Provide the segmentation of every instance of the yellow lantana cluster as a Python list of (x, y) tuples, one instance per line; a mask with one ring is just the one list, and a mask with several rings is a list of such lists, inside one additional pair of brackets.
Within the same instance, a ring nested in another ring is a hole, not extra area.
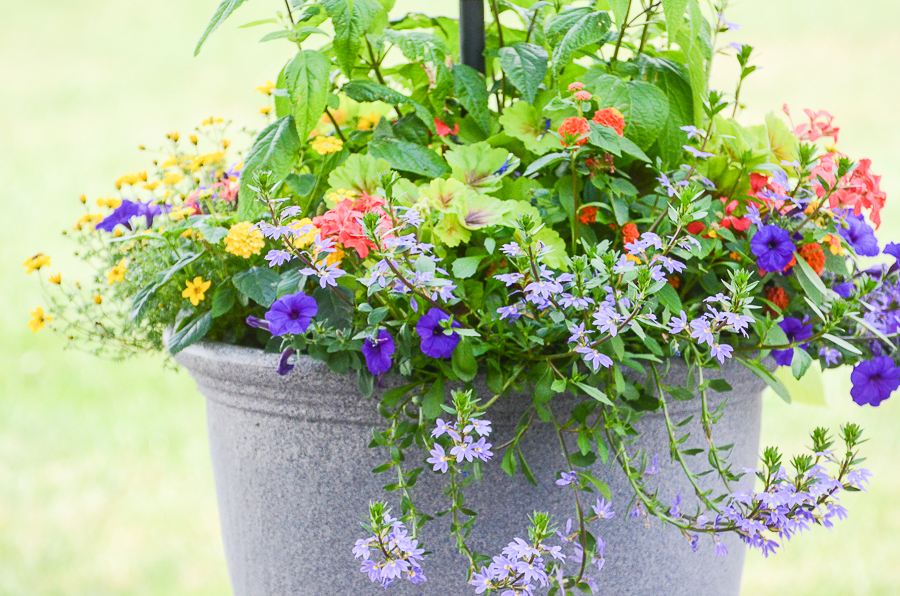
[(265, 242), (262, 233), (256, 229), (251, 229), (251, 222), (244, 221), (235, 224), (231, 226), (228, 233), (224, 239), (226, 246), (226, 252), (242, 257), (246, 259), (255, 254), (260, 254)]
[(369, 115), (360, 116), (357, 123), (357, 130), (365, 131), (374, 129), (374, 128), (380, 119), (381, 115), (373, 111), (368, 114)]
[(343, 146), (343, 142), (338, 138), (319, 135), (311, 142), (310, 146), (320, 155), (326, 155), (340, 151)]
[(314, 240), (315, 236), (320, 230), (314, 226), (313, 226), (311, 218), (303, 218), (289, 224), (289, 227), (293, 229), (298, 230), (306, 226), (312, 226), (309, 231), (302, 235), (295, 238), (293, 243), (296, 248), (302, 249), (310, 245)]

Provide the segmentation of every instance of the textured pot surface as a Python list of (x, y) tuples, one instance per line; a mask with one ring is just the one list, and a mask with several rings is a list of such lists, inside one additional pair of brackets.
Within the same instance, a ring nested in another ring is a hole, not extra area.
[[(381, 449), (368, 449), (372, 426), (384, 424), (376, 411), (377, 399), (360, 397), (354, 376), (336, 376), (321, 363), (302, 356), (289, 376), (276, 374), (278, 356), (250, 349), (202, 342), (176, 355), (176, 360), (187, 368), (206, 397), (211, 454), (227, 562), (235, 596), (359, 596), (383, 594), (384, 589), (367, 581), (350, 551), (355, 540), (366, 536), (360, 524), (371, 500), (385, 499), (397, 510), (396, 493), (384, 493), (381, 486), (394, 481), (394, 472), (374, 475), (371, 470), (389, 459)], [(696, 554), (682, 534), (656, 520), (626, 519), (626, 507), (634, 494), (618, 465), (596, 463), (592, 473), (610, 485), (616, 517), (591, 525), (607, 543), (603, 571), (591, 570), (604, 595), (738, 596), (745, 549), (733, 536), (726, 539), (729, 557), (715, 557), (712, 540), (704, 537)], [(565, 467), (553, 427), (536, 421), (520, 445), (539, 485), (533, 487), (520, 473), (510, 479), (500, 468), (501, 452), (485, 468), (484, 481), (466, 489), (466, 505), (480, 513), (470, 541), (477, 551), (495, 554), (515, 536), (525, 537), (526, 516), (536, 509), (552, 512), (561, 526), (574, 514), (572, 491), (553, 484)], [(756, 465), (760, 430), (762, 381), (740, 365), (729, 365), (723, 375), (735, 389), (729, 396), (725, 415), (715, 427), (716, 443), (736, 445), (730, 460), (735, 470)], [(461, 596), (475, 593), (465, 582), (465, 561), (448, 536), (448, 521), (444, 518), (426, 524), (421, 537), (425, 547), (435, 552), (422, 565), (429, 581), (415, 586), (404, 580), (389, 587), (389, 592), (400, 595)], [(649, 414), (640, 422), (640, 447), (650, 454), (659, 453), (660, 473), (651, 481), (660, 487), (660, 501), (667, 502), (681, 491), (684, 511), (695, 511), (692, 489), (680, 469), (669, 461), (667, 432), (661, 414)], [(511, 438), (516, 422), (529, 405), (527, 396), (510, 396), (492, 406), (488, 417), (493, 423), (492, 443), (499, 445)], [(425, 468), (412, 494), (420, 509), (430, 513), (447, 507), (441, 491), (447, 479)], [(697, 414), (684, 429), (692, 432), (686, 446), (705, 447), (699, 423), (699, 401), (670, 403), (675, 421)], [(674, 364), (665, 383), (684, 386), (686, 370)], [(706, 458), (702, 454), (690, 462), (696, 473), (706, 469)], [(420, 465), (426, 455), (409, 452), (409, 469)], [(558, 418), (573, 402), (553, 401)], [(712, 484), (713, 474), (703, 477)]]

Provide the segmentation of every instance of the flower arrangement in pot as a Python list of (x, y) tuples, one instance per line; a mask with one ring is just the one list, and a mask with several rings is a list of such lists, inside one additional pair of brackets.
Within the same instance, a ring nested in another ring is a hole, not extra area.
[[(797, 380), (822, 367), (853, 366), (851, 399), (875, 407), (900, 387), (897, 286), (900, 245), (887, 244), (888, 263), (869, 268), (860, 260), (882, 252), (874, 235), (886, 198), (868, 160), (854, 161), (836, 149), (839, 131), (829, 113), (808, 111), (800, 122), (771, 113), (760, 125), (739, 124), (740, 88), (753, 70), (749, 45), (719, 43), (734, 26), (725, 19), (726, 0), (715, 1), (710, 19), (697, 2), (489, 2), (494, 18), (486, 34), (486, 74), (458, 61), (458, 21), (414, 13), (389, 21), (390, 2), (366, 0), (293, 1), (276, 18), (254, 24), (279, 27), (264, 37), (295, 43), (299, 51), (261, 91), (274, 100), (263, 112), (268, 122), (245, 152), (233, 155), (226, 122), (211, 117), (186, 139), (172, 132), (152, 172), (130, 173), (115, 182), (119, 195), (97, 200), (104, 213), (87, 212), (70, 233), (99, 272), (90, 289), (55, 273), (48, 278), (49, 313), (38, 307), (30, 324), (35, 332), (46, 324), (99, 354), (119, 356), (138, 350), (167, 350), (189, 366), (203, 346), (237, 346), (277, 355), (264, 382), (301, 393), (315, 374), (336, 378), (348, 403), (361, 399), (384, 420), (369, 436), (376, 476), (389, 475), (388, 500), (369, 504), (365, 535), (322, 556), (345, 564), (340, 586), (436, 583), (428, 558), (461, 563), (456, 578), (480, 594), (593, 593), (601, 586), (626, 594), (634, 578), (605, 580), (615, 562), (612, 526), (660, 519), (687, 554), (703, 548), (720, 557), (741, 543), (769, 554), (796, 533), (842, 518), (841, 493), (863, 489), (868, 477), (857, 454), (863, 431), (855, 424), (811, 431), (811, 451), (786, 461), (776, 448), (766, 448), (757, 464), (759, 387), (767, 385), (788, 402), (791, 398), (775, 367), (786, 367)], [(520, 535), (477, 537), (479, 512), (469, 506), (480, 490), (519, 478), (544, 488), (520, 489), (534, 509), (513, 512)], [(734, 399), (757, 416), (738, 466), (728, 458), (743, 447), (717, 441), (716, 424), (729, 425), (727, 400), (740, 393), (745, 382), (757, 399)], [(732, 94), (707, 89), (713, 59), (737, 59), (741, 73)], [(254, 378), (229, 360), (231, 392), (250, 391)], [(197, 48), (241, 4), (230, 0), (220, 5)], [(662, 481), (660, 469), (678, 472), (684, 495)], [(449, 533), (456, 558), (440, 555), (440, 532)], [(28, 274), (49, 267), (49, 256), (26, 259)], [(332, 505), (341, 524), (359, 513)], [(308, 50), (319, 34), (331, 35), (325, 46)], [(536, 436), (543, 463), (530, 462)], [(504, 12), (520, 26), (500, 24)]]

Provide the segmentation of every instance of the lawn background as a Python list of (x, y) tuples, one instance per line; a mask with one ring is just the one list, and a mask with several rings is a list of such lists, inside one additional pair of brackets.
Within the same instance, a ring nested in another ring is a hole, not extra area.
[[(51, 271), (75, 278), (80, 270), (61, 234), (83, 211), (76, 197), (84, 192), (91, 201), (113, 191), (112, 181), (124, 173), (148, 168), (153, 157), (137, 151), (137, 145), (161, 146), (165, 132), (178, 129), (184, 136), (206, 116), (217, 115), (257, 129), (263, 124), (256, 111), (265, 101), (252, 89), (275, 76), (290, 52), (286, 42), (255, 44), (262, 29), (236, 29), (239, 24), (265, 17), (283, 5), (278, 0), (256, 0), (243, 7), (211, 38), (200, 57), (192, 58), (193, 46), (218, 1), (0, 0), (0, 321), (0, 596), (230, 595), (221, 546), (206, 436), (204, 404), (188, 375), (163, 368), (161, 357), (145, 357), (119, 366), (63, 349), (60, 339), (46, 332), (33, 336), (26, 327), (29, 311), (42, 302), (35, 276), (26, 277), (20, 262), (37, 251), (53, 255)], [(788, 102), (796, 115), (805, 107), (831, 110), (841, 128), (841, 148), (851, 156), (872, 158), (890, 198), (880, 238), (897, 238), (900, 221), (898, 76), (900, 3), (878, 0), (863, 3), (829, 0), (744, 0), (726, 15), (743, 27), (729, 39), (757, 46), (759, 71), (750, 78), (741, 97), (752, 106), (742, 117), (747, 123)], [(744, 574), (744, 595), (899, 594), (900, 477), (896, 473), (900, 396), (876, 409), (859, 409), (850, 402), (845, 378), (832, 381), (830, 407), (786, 406), (775, 399), (765, 401), (763, 442), (801, 449), (809, 428), (856, 419), (874, 439), (865, 447), (874, 476), (870, 493), (847, 496), (850, 521), (794, 539), (781, 554), (766, 560), (751, 554)], [(427, 5), (430, 13), (455, 14), (455, 2), (398, 0), (396, 12)], [(730, 83), (729, 59), (717, 58), (718, 79)], [(244, 146), (248, 140), (234, 128), (233, 142)]]

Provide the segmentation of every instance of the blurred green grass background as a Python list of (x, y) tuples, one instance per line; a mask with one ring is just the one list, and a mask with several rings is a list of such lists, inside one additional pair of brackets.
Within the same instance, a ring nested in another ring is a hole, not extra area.
[[(262, 97), (251, 90), (274, 76), (291, 51), (283, 42), (255, 45), (261, 29), (240, 30), (236, 25), (267, 16), (283, 6), (279, 0), (257, 0), (241, 8), (195, 59), (192, 48), (218, 0), (127, 2), (108, 0), (17, 2), (0, 0), (0, 223), (0, 442), (0, 595), (230, 595), (222, 550), (207, 445), (203, 401), (188, 375), (163, 368), (161, 357), (146, 357), (118, 365), (62, 349), (62, 341), (45, 331), (33, 336), (26, 327), (29, 311), (42, 302), (36, 279), (25, 276), (20, 262), (37, 251), (53, 255), (52, 268), (73, 279), (79, 270), (68, 243), (59, 234), (83, 212), (76, 197), (83, 192), (92, 201), (113, 191), (112, 181), (124, 173), (148, 168), (151, 156), (138, 152), (137, 145), (159, 146), (170, 129), (186, 133), (210, 114), (233, 119), (239, 124), (259, 128)], [(840, 148), (852, 156), (872, 158), (890, 198), (880, 237), (897, 239), (900, 228), (900, 145), (900, 114), (893, 105), (900, 89), (900, 41), (895, 32), (900, 3), (883, 0), (860, 3), (831, 0), (743, 0), (726, 15), (743, 27), (729, 39), (756, 45), (760, 70), (750, 78), (741, 97), (752, 106), (743, 116), (747, 122), (788, 102), (796, 115), (803, 107), (831, 110), (842, 129)], [(900, 595), (900, 508), (900, 482), (893, 459), (899, 451), (900, 396), (875, 409), (858, 409), (850, 400), (844, 378), (830, 381), (832, 399), (827, 409), (766, 400), (763, 442), (797, 450), (804, 446), (809, 428), (855, 420), (861, 422), (873, 440), (865, 446), (874, 476), (870, 492), (845, 498), (851, 518), (830, 532), (822, 530), (799, 536), (774, 558), (749, 557), (743, 582), (746, 595)], [(454, 0), (398, 0), (395, 12), (413, 9), (455, 15)], [(730, 91), (729, 59), (717, 58), (717, 80)]]

